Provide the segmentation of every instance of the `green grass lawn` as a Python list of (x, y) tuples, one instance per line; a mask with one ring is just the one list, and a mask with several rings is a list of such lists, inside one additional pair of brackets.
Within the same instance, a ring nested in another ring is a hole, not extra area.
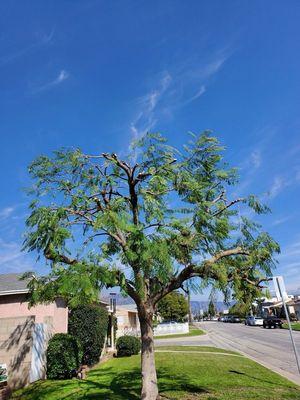
[(195, 327), (190, 327), (189, 331), (188, 333), (176, 334), (165, 335), (155, 336), (155, 339), (174, 338), (183, 337), (197, 336), (205, 334), (206, 333), (202, 330)]
[[(206, 347), (171, 347), (172, 353), (156, 352), (156, 360), (158, 372), (160, 393), (163, 400), (195, 400), (199, 399), (214, 400), (241, 400), (248, 399), (271, 400), (300, 399), (300, 388), (292, 383), (254, 362), (242, 356), (238, 356), (225, 350)], [(140, 386), (140, 356), (133, 356), (129, 358), (112, 359), (90, 371), (86, 380), (46, 381), (37, 382), (14, 394), (13, 399), (22, 400), (139, 400)], [(165, 346), (157, 350), (169, 350)], [(187, 353), (180, 353), (185, 349)], [(219, 354), (221, 352), (228, 354)]]
[[(296, 331), (300, 331), (300, 322), (293, 322), (292, 324), (291, 322), (292, 328), (292, 329)], [(286, 329), (288, 329), (288, 325), (286, 322), (284, 325), (283, 323), (283, 328)]]

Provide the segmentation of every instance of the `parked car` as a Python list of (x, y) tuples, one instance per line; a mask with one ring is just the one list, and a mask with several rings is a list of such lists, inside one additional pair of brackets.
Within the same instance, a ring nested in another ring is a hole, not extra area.
[(241, 319), (237, 316), (231, 316), (230, 315), (229, 320), (228, 322), (235, 323), (240, 323), (241, 321)]
[(266, 328), (278, 328), (276, 327), (282, 328), (282, 325), (283, 323), (280, 318), (279, 318), (275, 316), (269, 316), (263, 319), (263, 327)]
[(225, 317), (222, 316), (218, 318), (218, 321), (223, 322), (224, 322)]
[(263, 319), (262, 317), (252, 316), (247, 316), (245, 320), (245, 325), (252, 326), (263, 326)]

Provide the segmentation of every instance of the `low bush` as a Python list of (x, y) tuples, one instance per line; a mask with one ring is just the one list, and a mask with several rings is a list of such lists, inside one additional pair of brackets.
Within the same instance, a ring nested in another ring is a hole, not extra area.
[(118, 357), (129, 356), (138, 354), (141, 348), (140, 338), (139, 340), (137, 337), (131, 336), (127, 335), (129, 336), (122, 336), (118, 338), (116, 346), (117, 350), (117, 355)]
[(296, 322), (298, 320), (297, 317), (295, 313), (290, 313), (289, 317), (290, 315), (290, 319), (292, 322)]
[(53, 336), (49, 341), (47, 351), (47, 379), (67, 379), (71, 378), (75, 370), (77, 370), (80, 364), (82, 356), (82, 352), (80, 344), (78, 340), (71, 335), (62, 333), (58, 333)]
[(69, 317), (68, 329), (69, 333), (78, 339), (82, 345), (83, 355), (82, 363), (85, 364), (92, 365), (98, 362), (104, 345), (108, 329), (108, 311), (97, 305), (84, 305), (71, 309)]

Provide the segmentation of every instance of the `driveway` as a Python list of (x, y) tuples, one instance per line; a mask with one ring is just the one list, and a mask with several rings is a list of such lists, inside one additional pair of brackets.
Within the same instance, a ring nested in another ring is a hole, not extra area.
[[(196, 324), (200, 328), (206, 331), (207, 335), (192, 337), (157, 340), (155, 346), (168, 345), (187, 345), (214, 346), (239, 352), (282, 375), (300, 385), (300, 376), (297, 369), (295, 358), (288, 330), (272, 329), (264, 329), (261, 327), (252, 327), (241, 324), (236, 324), (217, 322), (204, 322)], [(294, 332), (294, 337), (299, 355), (300, 353), (300, 332)]]

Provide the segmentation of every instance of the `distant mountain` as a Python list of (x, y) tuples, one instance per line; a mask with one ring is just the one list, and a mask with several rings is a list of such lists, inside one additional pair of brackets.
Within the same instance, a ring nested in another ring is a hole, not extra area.
[[(192, 300), (191, 303), (192, 314), (196, 314), (200, 312), (201, 309), (203, 312), (208, 310), (209, 301), (196, 301)], [(214, 303), (218, 312), (223, 311), (230, 308), (229, 307), (234, 303), (232, 302), (228, 305), (227, 305), (223, 302), (218, 301)]]
[[(197, 301), (193, 300), (192, 299), (191, 304), (192, 313), (195, 314), (200, 312), (200, 310), (207, 311), (208, 307), (209, 301)], [(121, 293), (116, 293), (116, 301), (117, 305), (121, 305), (134, 304), (133, 300), (129, 297), (125, 297), (120, 294)], [(228, 309), (231, 305), (227, 305), (220, 301), (217, 301), (215, 304), (218, 312), (225, 310), (223, 309)], [(104, 293), (99, 297), (104, 301), (108, 303), (109, 303), (109, 299), (110, 297), (108, 293)]]

